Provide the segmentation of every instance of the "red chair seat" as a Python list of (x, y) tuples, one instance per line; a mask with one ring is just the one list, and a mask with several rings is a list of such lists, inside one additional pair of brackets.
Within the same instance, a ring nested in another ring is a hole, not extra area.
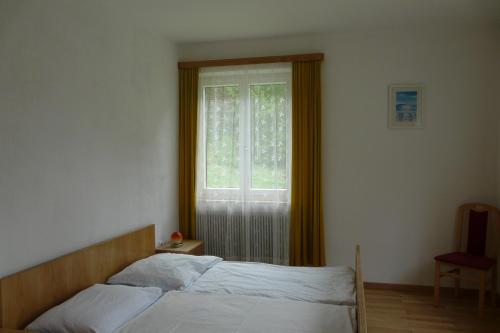
[(434, 259), (438, 261), (457, 265), (484, 270), (489, 270), (492, 266), (496, 265), (496, 260), (483, 256), (476, 256), (461, 252), (455, 252), (436, 256)]

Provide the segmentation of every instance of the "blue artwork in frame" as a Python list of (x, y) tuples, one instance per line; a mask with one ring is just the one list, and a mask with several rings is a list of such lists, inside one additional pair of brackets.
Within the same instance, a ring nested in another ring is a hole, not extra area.
[(389, 128), (423, 128), (422, 92), (423, 88), (421, 85), (391, 85), (389, 88)]

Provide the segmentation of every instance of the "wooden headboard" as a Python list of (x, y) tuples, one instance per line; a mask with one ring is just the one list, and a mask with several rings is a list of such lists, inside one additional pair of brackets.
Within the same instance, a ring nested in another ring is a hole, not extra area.
[(78, 292), (96, 283), (103, 283), (112, 275), (118, 272), (134, 261), (153, 255), (155, 251), (155, 225), (150, 225), (140, 229), (77, 251), (4, 278), (0, 280), (0, 328), (22, 329), (42, 313), (71, 297)]

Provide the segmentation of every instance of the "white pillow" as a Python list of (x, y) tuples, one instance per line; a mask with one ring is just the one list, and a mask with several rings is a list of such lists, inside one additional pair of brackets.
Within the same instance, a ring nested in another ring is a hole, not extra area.
[(127, 267), (122, 271), (108, 279), (108, 284), (120, 284), (144, 287), (158, 287), (166, 292), (172, 290), (181, 290), (187, 288), (207, 270), (214, 265), (222, 261), (221, 258), (213, 256), (197, 256), (181, 254), (165, 253), (152, 256), (138, 261)]
[(82, 291), (63, 303), (47, 311), (26, 327), (26, 330), (44, 333), (111, 333), (142, 312), (163, 295), (161, 289), (157, 288), (141, 288), (126, 286), (97, 284)]

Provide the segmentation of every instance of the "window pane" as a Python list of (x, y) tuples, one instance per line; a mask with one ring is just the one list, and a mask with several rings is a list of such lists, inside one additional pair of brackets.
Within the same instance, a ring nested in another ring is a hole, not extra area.
[(239, 86), (204, 87), (205, 100), (206, 134), (206, 184), (208, 188), (239, 188), (240, 178), (239, 165)]
[(286, 83), (278, 83), (276, 84), (259, 84), (250, 86), (250, 108), (252, 119), (252, 127), (251, 184), (253, 189), (287, 189), (287, 120), (288, 114), (287, 110), (286, 89)]

